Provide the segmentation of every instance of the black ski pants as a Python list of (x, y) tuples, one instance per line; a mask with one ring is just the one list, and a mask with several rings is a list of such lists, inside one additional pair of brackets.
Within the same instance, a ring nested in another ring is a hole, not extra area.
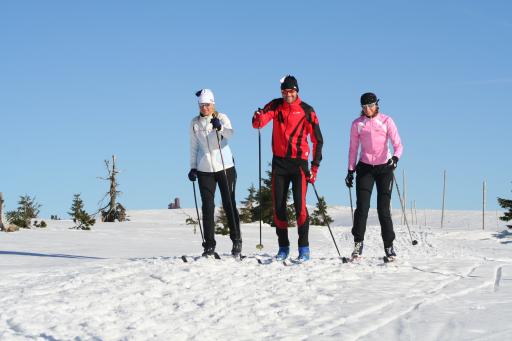
[(309, 246), (308, 236), (309, 228), (309, 217), (306, 205), (306, 199), (307, 187), (306, 174), (308, 170), (307, 160), (282, 158), (274, 156), (272, 162), (272, 193), (274, 213), (274, 223), (276, 226), (276, 233), (278, 237), (278, 243), (280, 247), (291, 245), (288, 238), (287, 200), (290, 183), (292, 184), (293, 197), (298, 229), (298, 247)]
[(365, 233), (370, 202), (372, 191), (375, 183), (377, 190), (377, 208), (378, 216), (381, 227), (381, 234), (385, 247), (391, 247), (395, 237), (390, 209), (390, 204), (393, 182), (393, 169), (385, 164), (374, 166), (359, 162), (356, 168), (356, 195), (357, 199), (356, 208), (354, 215), (354, 225), (352, 229), (352, 233), (354, 237), (354, 242), (360, 242), (364, 240)]
[(215, 204), (215, 192), (218, 183), (221, 194), (222, 204), (227, 217), (230, 231), (230, 238), (233, 242), (242, 241), (241, 237), (239, 215), (236, 205), (235, 194), (236, 180), (237, 176), (235, 167), (231, 167), (226, 170), (227, 179), (228, 183), (226, 183), (226, 178), (223, 171), (215, 172), (198, 172), (198, 178), (200, 193), (202, 201), (202, 208), (204, 235), (205, 241), (203, 247), (208, 248), (215, 248), (216, 244), (214, 235), (215, 231), (215, 222), (214, 218)]

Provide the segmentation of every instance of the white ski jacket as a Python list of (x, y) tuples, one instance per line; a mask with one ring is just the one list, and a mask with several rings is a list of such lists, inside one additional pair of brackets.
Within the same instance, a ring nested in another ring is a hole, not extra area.
[(229, 119), (226, 114), (218, 113), (214, 113), (213, 115), (205, 116), (198, 115), (192, 119), (190, 127), (190, 168), (203, 172), (217, 172), (223, 170), (222, 161), (217, 138), (217, 130), (213, 129), (212, 125), (210, 122), (214, 115), (219, 119), (222, 125), (222, 129), (218, 132), (224, 165), (226, 169), (234, 167), (234, 160), (228, 141), (234, 133)]

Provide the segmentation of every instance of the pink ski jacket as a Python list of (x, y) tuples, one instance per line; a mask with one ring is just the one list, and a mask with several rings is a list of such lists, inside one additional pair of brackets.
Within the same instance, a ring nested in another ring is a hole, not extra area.
[(400, 158), (402, 154), (403, 148), (397, 128), (393, 120), (389, 116), (379, 113), (371, 118), (362, 115), (352, 122), (350, 136), (349, 159), (348, 169), (352, 171), (356, 168), (358, 150), (361, 145), (361, 151), (359, 161), (371, 165), (376, 165), (385, 164), (392, 157), (388, 147), (388, 139), (390, 139), (393, 146), (394, 154), (392, 155)]

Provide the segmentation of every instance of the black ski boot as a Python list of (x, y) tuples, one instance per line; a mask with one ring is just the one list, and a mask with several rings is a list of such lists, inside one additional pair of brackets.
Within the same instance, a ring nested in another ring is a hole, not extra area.
[(354, 243), (354, 247), (353, 251), (351, 255), (352, 259), (357, 259), (361, 257), (362, 257), (363, 247), (364, 246), (362, 241), (360, 242), (356, 242)]
[(216, 253), (214, 247), (205, 247), (202, 256), (205, 257), (214, 257)]
[(385, 253), (384, 262), (391, 262), (395, 260), (397, 255), (395, 253), (393, 245), (389, 246), (391, 247), (385, 247), (384, 249)]
[(240, 240), (233, 242), (233, 246), (231, 252), (232, 256), (238, 258), (241, 256), (242, 246), (242, 241)]

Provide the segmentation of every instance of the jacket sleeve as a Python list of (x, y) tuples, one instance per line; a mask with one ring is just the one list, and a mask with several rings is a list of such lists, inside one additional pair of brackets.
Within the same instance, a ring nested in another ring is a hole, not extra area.
[(350, 132), (349, 154), (348, 170), (351, 171), (355, 170), (356, 166), (357, 153), (359, 148), (359, 134), (357, 126), (357, 121), (353, 121)]
[(264, 108), (262, 114), (254, 114), (252, 120), (252, 127), (258, 129), (263, 127), (274, 118), (275, 114), (275, 108), (274, 101), (270, 101)]
[(197, 169), (197, 157), (199, 145), (197, 136), (195, 133), (194, 129), (194, 125), (195, 119), (193, 119), (190, 125), (189, 133), (190, 139), (190, 168), (193, 169)]
[(393, 146), (394, 153), (393, 155), (400, 159), (402, 155), (403, 150), (403, 146), (399, 135), (398, 130), (394, 122), (391, 118), (389, 118), (387, 123), (388, 127), (388, 136)]
[(320, 128), (319, 122), (316, 114), (313, 110), (311, 113), (311, 124), (310, 139), (313, 145), (312, 165), (319, 166), (322, 159), (323, 137)]
[(227, 139), (231, 138), (234, 134), (234, 130), (232, 127), (230, 120), (227, 115), (220, 113), (218, 115), (219, 120), (221, 121), (222, 127), (220, 131), (221, 135)]

